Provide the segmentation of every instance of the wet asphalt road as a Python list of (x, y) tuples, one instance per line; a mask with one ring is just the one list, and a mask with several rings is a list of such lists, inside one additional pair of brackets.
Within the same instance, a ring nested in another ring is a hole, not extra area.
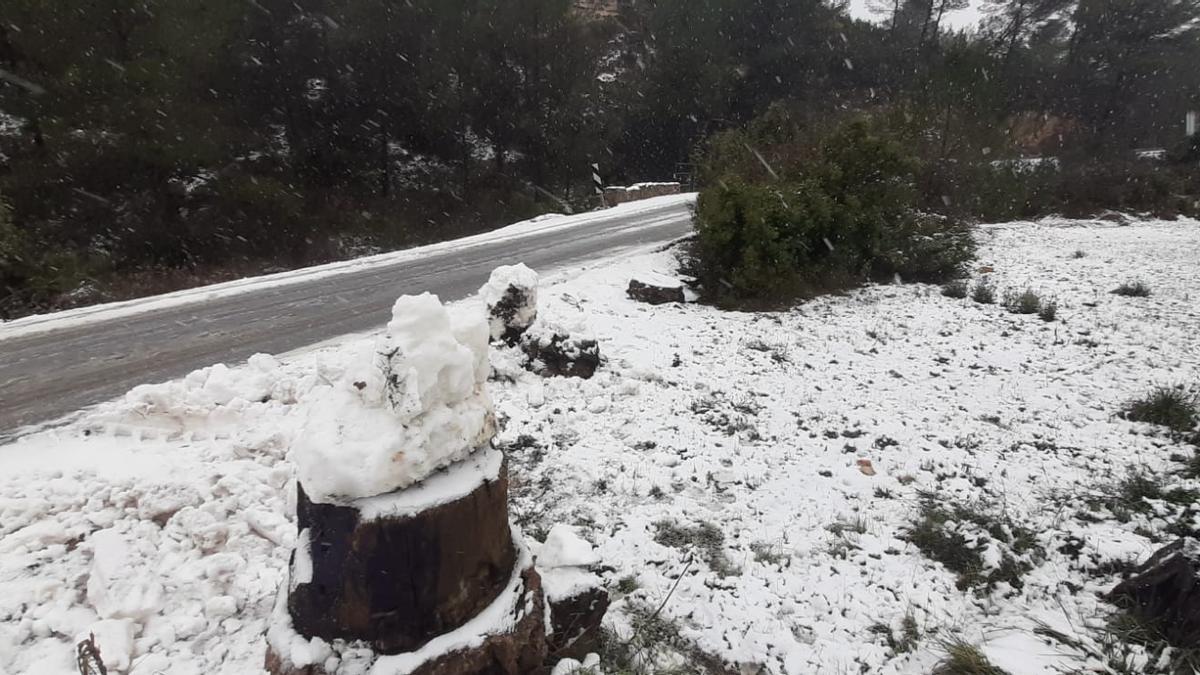
[(692, 231), (688, 205), (672, 203), (652, 210), (601, 217), (584, 225), (471, 246), (463, 249), (436, 251), (394, 263), (222, 297), (197, 299), (187, 304), (155, 309), (129, 316), (107, 317), (100, 313), (85, 323), (55, 327), (53, 320), (45, 323), (47, 330), (34, 333), (0, 326), (0, 443), (19, 435), (21, 427), (53, 421), (95, 404), (118, 397), (137, 384), (164, 381), (214, 363), (238, 364), (255, 353), (283, 353), (347, 334), (364, 332), (383, 326), (397, 296), (429, 291), (449, 302), (475, 293), (495, 267), (522, 262), (541, 272), (564, 265), (596, 259), (613, 250), (673, 240)]

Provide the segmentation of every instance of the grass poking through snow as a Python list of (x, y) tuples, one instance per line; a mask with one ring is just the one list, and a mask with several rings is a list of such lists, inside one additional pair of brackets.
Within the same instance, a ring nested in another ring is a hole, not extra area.
[(973, 288), (971, 296), (974, 301), (981, 304), (995, 304), (996, 300), (995, 290), (993, 286), (985, 281), (981, 280)]
[(1027, 315), (1038, 314), (1042, 308), (1042, 301), (1039, 295), (1031, 289), (1027, 289), (1019, 293), (1009, 293), (1006, 297), (1004, 302), (1005, 306), (1010, 312), (1018, 314)]
[(942, 287), (941, 292), (943, 296), (956, 299), (965, 299), (969, 294), (970, 290), (966, 281), (959, 280), (948, 283)]
[(724, 552), (724, 534), (719, 528), (711, 523), (703, 522), (691, 527), (678, 524), (672, 521), (660, 521), (655, 524), (656, 533), (653, 540), (662, 545), (682, 550), (694, 550), (699, 557), (706, 562), (712, 571), (721, 577), (740, 575), (740, 571), (730, 561)]
[(1182, 387), (1161, 387), (1154, 390), (1144, 397), (1130, 402), (1123, 412), (1125, 418), (1131, 421), (1142, 422), (1163, 426), (1177, 432), (1188, 432), (1195, 428), (1200, 418), (1199, 404), (1196, 396), (1189, 393)]
[[(1017, 590), (1023, 587), (1022, 577), (1044, 553), (1031, 530), (1018, 525), (1006, 516), (990, 513), (986, 505), (970, 505), (950, 504), (941, 496), (925, 494), (917, 518), (906, 534), (907, 539), (929, 558), (938, 562), (957, 575), (956, 585), (961, 590), (974, 589), (979, 592), (989, 592), (1002, 582)], [(988, 552), (994, 545), (998, 552)]]
[(1152, 291), (1141, 281), (1123, 283), (1111, 293), (1126, 297), (1149, 297)]
[(979, 648), (959, 639), (946, 641), (943, 645), (947, 655), (931, 670), (931, 675), (1009, 675), (1008, 672), (992, 664)]

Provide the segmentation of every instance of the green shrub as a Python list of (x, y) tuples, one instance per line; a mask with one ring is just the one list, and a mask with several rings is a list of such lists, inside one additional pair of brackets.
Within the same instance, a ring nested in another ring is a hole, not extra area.
[(836, 250), (830, 241), (833, 204), (825, 194), (811, 184), (752, 185), (737, 180), (701, 193), (696, 210), (697, 245), (695, 253), (701, 281), (707, 290), (742, 298), (785, 293), (797, 286), (805, 272), (810, 272), (830, 258)]
[(1053, 322), (1057, 319), (1057, 311), (1058, 307), (1057, 302), (1051, 301), (1043, 304), (1039, 312), (1039, 318), (1048, 323)]
[(1150, 288), (1140, 281), (1128, 282), (1121, 285), (1112, 291), (1113, 294), (1126, 297), (1148, 297), (1152, 294)]
[(1144, 397), (1130, 402), (1126, 407), (1123, 414), (1127, 420), (1160, 425), (1178, 432), (1186, 432), (1195, 428), (1200, 419), (1197, 397), (1190, 394), (1181, 387), (1159, 387)]
[(875, 256), (872, 271), (873, 278), (882, 279), (898, 278), (908, 282), (935, 283), (963, 276), (969, 263), (975, 258), (976, 245), (969, 228), (961, 222), (944, 216), (919, 213), (905, 215), (896, 227), (884, 230), (881, 249)]
[(995, 222), (1043, 215), (1054, 210), (1060, 203), (1053, 192), (1058, 179), (1059, 167), (1052, 162), (1030, 167), (990, 162), (963, 162), (952, 159), (929, 164), (920, 175), (920, 185), (923, 207), (954, 215)]
[(967, 282), (963, 280), (956, 280), (944, 285), (941, 291), (942, 295), (946, 297), (958, 299), (964, 299), (969, 296), (970, 290)]
[[(980, 161), (944, 160), (926, 165), (918, 176), (922, 208), (958, 216), (997, 221), (1061, 214), (1073, 217), (1089, 217), (1106, 210), (1148, 212), (1163, 217), (1197, 214), (1197, 198), (1200, 194), (1200, 177), (1196, 163), (1181, 162), (1166, 165), (1141, 161), (1083, 160), (1066, 158), (1061, 161), (1024, 165), (1015, 161)], [(1182, 157), (1189, 155), (1184, 147), (1177, 154)]]
[(979, 280), (974, 287), (972, 291), (972, 299), (976, 302), (982, 304), (995, 304), (996, 300), (994, 287), (985, 280)]
[(1005, 299), (1005, 305), (1009, 311), (1017, 314), (1030, 315), (1039, 313), (1042, 307), (1042, 302), (1040, 297), (1036, 292), (1031, 289), (1027, 289), (1020, 293), (1009, 293)]
[[(740, 152), (734, 136), (721, 137), (718, 152), (737, 157), (730, 171), (748, 176), (726, 174), (701, 192), (696, 212), (697, 241), (694, 250), (694, 269), (710, 299), (784, 301), (799, 296), (836, 289), (873, 279), (939, 282), (962, 275), (968, 261), (974, 257), (975, 245), (966, 226), (945, 217), (916, 213), (914, 179), (917, 163), (894, 141), (873, 131), (867, 123), (855, 122), (835, 131), (818, 144), (817, 157), (809, 162), (777, 167), (766, 176)], [(720, 170), (710, 164), (708, 171), (714, 175)]]

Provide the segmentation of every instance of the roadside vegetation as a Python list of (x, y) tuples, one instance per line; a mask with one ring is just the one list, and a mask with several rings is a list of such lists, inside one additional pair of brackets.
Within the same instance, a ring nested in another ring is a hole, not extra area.
[(739, 131), (713, 139), (705, 166), (714, 183), (699, 195), (694, 271), (711, 300), (728, 303), (783, 302), (847, 288), (869, 281), (905, 280), (938, 283), (962, 276), (974, 255), (974, 243), (964, 222), (921, 212), (917, 207), (916, 175), (919, 163), (901, 144), (868, 120), (856, 120), (815, 139), (798, 130), (772, 164), (756, 153)]

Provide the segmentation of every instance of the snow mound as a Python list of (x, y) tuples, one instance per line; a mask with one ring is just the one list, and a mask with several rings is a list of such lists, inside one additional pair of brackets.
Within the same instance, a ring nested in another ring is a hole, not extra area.
[(93, 550), (93, 562), (86, 589), (88, 601), (100, 616), (106, 619), (127, 619), (143, 621), (159, 612), (165, 604), (164, 587), (151, 576), (145, 574), (127, 546), (121, 534), (110, 528), (95, 533), (91, 538)]
[(537, 566), (542, 578), (546, 598), (553, 603), (563, 601), (600, 587), (603, 583), (600, 577), (586, 568), (601, 562), (591, 544), (580, 536), (574, 527), (561, 523), (553, 526), (537, 553)]
[(490, 440), (496, 429), (492, 403), (484, 386), (490, 371), (487, 359), (487, 329), (481, 314), (452, 316), (434, 294), (400, 297), (384, 335), (371, 347), (359, 350), (343, 369), (327, 374), (336, 378), (315, 395), (305, 423), (293, 442), (290, 454), (307, 495), (316, 502), (337, 503), (389, 493), (422, 481), (436, 471), (466, 457)]
[(578, 535), (574, 527), (564, 524), (558, 524), (552, 527), (538, 553), (537, 560), (539, 568), (578, 567), (585, 567), (599, 563), (599, 558), (594, 551), (591, 544)]

